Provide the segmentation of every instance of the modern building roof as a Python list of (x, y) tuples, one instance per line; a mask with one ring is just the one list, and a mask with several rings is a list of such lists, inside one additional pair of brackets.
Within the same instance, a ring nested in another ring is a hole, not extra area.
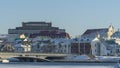
[(30, 22), (21, 22), (24, 23), (29, 24), (27, 23), (31, 24), (35, 23), (33, 24), (41, 24), (39, 23), (43, 24), (48, 23), (52, 23), (50, 22), (41, 21), (39, 22), (35, 21), (37, 22), (32, 21)]

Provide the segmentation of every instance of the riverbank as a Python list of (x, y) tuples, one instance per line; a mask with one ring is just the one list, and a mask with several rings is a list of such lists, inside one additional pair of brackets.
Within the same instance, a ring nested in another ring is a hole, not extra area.
[[(52, 62), (53, 63), (117, 63), (117, 61), (70, 61), (62, 60), (56, 61), (58, 60), (54, 61), (56, 60), (47, 62), (47, 63), (51, 62), (50, 63)], [(26, 61), (9, 61), (12, 62), (28, 62)], [(46, 64), (46, 61), (44, 61), (45, 62)], [(42, 62), (37, 62), (40, 63)], [(2, 62), (1, 60), (0, 62)], [(9, 62), (8, 61), (8, 63), (9, 63)], [(33, 63), (34, 63), (34, 62), (33, 61)]]
[(117, 64), (115, 63), (67, 63), (53, 62), (11, 62), (9, 63), (0, 63), (1, 68), (115, 68), (113, 67)]
[(60, 61), (52, 61), (54, 62), (67, 63), (117, 63), (117, 61), (68, 61), (62, 60)]

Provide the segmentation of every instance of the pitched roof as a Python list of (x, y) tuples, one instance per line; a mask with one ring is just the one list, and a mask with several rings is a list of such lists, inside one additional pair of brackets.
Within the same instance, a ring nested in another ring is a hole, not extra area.
[(81, 35), (85, 35), (93, 33), (99, 33), (100, 31), (107, 32), (108, 30), (108, 28), (104, 28), (100, 29), (88, 29)]
[(113, 37), (115, 37), (120, 38), (120, 31), (116, 31), (112, 36)]

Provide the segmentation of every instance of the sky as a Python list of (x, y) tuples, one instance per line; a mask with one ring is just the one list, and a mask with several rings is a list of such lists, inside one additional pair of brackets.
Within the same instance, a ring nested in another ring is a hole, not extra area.
[(12, 29), (19, 26), (22, 26), (21, 22), (37, 21), (41, 21), (52, 22), (53, 26), (59, 27), (61, 29), (66, 29), (66, 33), (67, 31), (70, 35), (71, 36), (75, 36), (83, 34), (87, 29), (106, 28), (110, 27), (109, 26), (109, 25), (113, 25), (115, 28), (115, 30), (119, 30), (117, 29), (120, 28), (120, 0), (0, 0), (0, 34), (4, 34), (8, 33), (8, 29), (10, 28)]

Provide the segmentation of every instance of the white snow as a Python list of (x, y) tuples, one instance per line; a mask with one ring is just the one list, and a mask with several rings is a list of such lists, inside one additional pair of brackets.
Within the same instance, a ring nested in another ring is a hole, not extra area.
[(13, 46), (16, 48), (21, 47), (22, 47), (22, 44), (20, 43)]
[(68, 44), (68, 46), (71, 42), (71, 40), (70, 39), (62, 38), (54, 38), (56, 39), (52, 39), (51, 42), (54, 42), (55, 45), (59, 45), (57, 44), (62, 43), (62, 45), (64, 45)]
[(94, 59), (101, 61), (115, 61), (120, 59), (120, 57), (110, 56), (98, 56)]
[(66, 58), (72, 61), (78, 61), (89, 60), (90, 58), (86, 55), (79, 55), (75, 56), (69, 56)]

